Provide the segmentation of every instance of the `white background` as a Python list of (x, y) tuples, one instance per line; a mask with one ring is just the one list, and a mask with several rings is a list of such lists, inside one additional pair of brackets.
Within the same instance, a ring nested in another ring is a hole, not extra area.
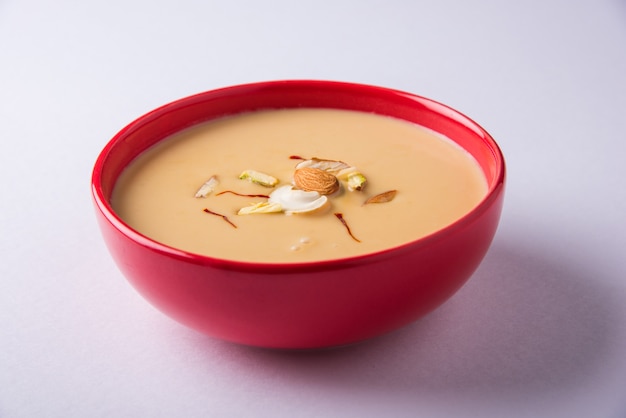
[[(625, 0), (551, 1), (229, 1), (0, 1), (0, 417), (626, 417), (626, 19)], [(98, 152), (119, 129), (145, 112), (173, 100), (202, 91), (239, 83), (290, 78), (328, 79), (380, 85), (423, 95), (453, 106), (483, 125), (500, 143), (508, 162), (508, 188), (500, 230), (481, 268), (458, 294), (430, 316), (390, 335), (345, 349), (298, 353), (252, 349), (211, 339), (178, 325), (147, 304), (118, 273), (101, 240), (90, 201), (89, 176)]]

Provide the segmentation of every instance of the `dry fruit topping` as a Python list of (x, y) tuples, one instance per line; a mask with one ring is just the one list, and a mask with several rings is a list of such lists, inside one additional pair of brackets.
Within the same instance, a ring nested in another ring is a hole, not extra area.
[(205, 197), (215, 190), (215, 189), (219, 183), (217, 176), (214, 175), (208, 179), (198, 190), (195, 195), (196, 198), (203, 198)]
[[(342, 161), (316, 158), (306, 159), (294, 155), (289, 158), (302, 160), (295, 167), (292, 184), (275, 188), (279, 183), (278, 178), (262, 172), (249, 169), (245, 170), (239, 175), (239, 179), (248, 181), (265, 187), (274, 189), (269, 195), (261, 194), (243, 194), (230, 190), (219, 191), (216, 196), (228, 193), (244, 197), (257, 197), (267, 198), (264, 201), (253, 203), (238, 210), (237, 215), (268, 214), (274, 213), (295, 214), (318, 213), (330, 207), (332, 197), (339, 194), (346, 189), (350, 192), (359, 192), (363, 190), (367, 182), (366, 177), (356, 168)], [(214, 174), (197, 190), (195, 198), (205, 198), (216, 190), (219, 185), (218, 177)], [(384, 203), (393, 200), (397, 192), (395, 189), (367, 198), (362, 205), (374, 203)], [(340, 220), (350, 235), (355, 241), (360, 242), (352, 233), (342, 213), (334, 213), (335, 217)], [(205, 208), (205, 212), (222, 217), (227, 222), (236, 228), (234, 224), (225, 216)]]
[(338, 191), (340, 186), (338, 178), (332, 174), (317, 168), (309, 167), (306, 167), (295, 170), (293, 178), (295, 186), (300, 189), (306, 191), (315, 191), (322, 195), (330, 195)]
[(254, 170), (245, 170), (240, 174), (239, 179), (251, 181), (251, 182), (267, 187), (274, 187), (279, 183), (278, 179), (270, 175)]
[(313, 212), (326, 206), (329, 202), (327, 196), (323, 195), (316, 191), (299, 189), (292, 186), (287, 185), (279, 188), (270, 194), (268, 202), (271, 204), (279, 205), (285, 213), (289, 214), (294, 213), (302, 213)]

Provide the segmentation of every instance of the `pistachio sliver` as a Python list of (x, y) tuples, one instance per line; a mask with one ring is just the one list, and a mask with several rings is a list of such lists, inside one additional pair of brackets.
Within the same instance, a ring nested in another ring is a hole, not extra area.
[(351, 191), (357, 190), (358, 191), (362, 190), (365, 185), (367, 181), (364, 175), (359, 172), (355, 172), (349, 175), (348, 176), (348, 189)]
[(366, 177), (361, 173), (360, 173), (356, 167), (351, 166), (341, 170), (337, 174), (337, 178), (347, 183), (348, 191), (359, 191), (364, 188), (367, 181)]
[(271, 202), (259, 202), (246, 207), (242, 208), (238, 211), (238, 215), (260, 214), (271, 213), (275, 213), (282, 212), (282, 207), (279, 203)]
[(213, 176), (203, 184), (202, 185), (196, 192), (194, 197), (199, 198), (204, 198), (214, 191), (216, 187), (219, 183), (217, 176), (213, 175)]
[(254, 170), (245, 170), (240, 174), (239, 179), (251, 181), (251, 182), (267, 187), (273, 187), (277, 185), (279, 181), (278, 179), (270, 175)]

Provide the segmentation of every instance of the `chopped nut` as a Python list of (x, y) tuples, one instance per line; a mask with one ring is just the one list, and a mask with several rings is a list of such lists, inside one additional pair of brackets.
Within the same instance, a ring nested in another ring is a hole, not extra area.
[(199, 198), (203, 198), (207, 196), (212, 192), (216, 189), (215, 188), (219, 183), (217, 176), (214, 175), (208, 180), (199, 188), (194, 197)]
[(341, 170), (336, 176), (341, 180), (347, 182), (347, 186), (349, 191), (358, 191), (362, 190), (365, 186), (367, 180), (363, 174), (358, 171), (356, 167), (351, 166)]
[(367, 180), (366, 179), (362, 174), (358, 172), (355, 172), (348, 175), (348, 188), (351, 192), (355, 190), (359, 191), (363, 189)]
[(339, 189), (339, 180), (332, 174), (317, 168), (305, 167), (296, 170), (294, 174), (294, 184), (300, 189), (306, 191), (315, 191), (323, 195), (331, 195)]
[(238, 211), (238, 215), (260, 214), (269, 213), (273, 213), (282, 212), (282, 208), (280, 204), (276, 203), (266, 202), (262, 202), (254, 204), (247, 207), (242, 208)]
[(296, 169), (300, 169), (306, 167), (315, 168), (331, 173), (336, 173), (344, 169), (349, 168), (349, 165), (341, 161), (333, 160), (322, 159), (314, 157), (313, 159), (307, 160), (301, 162), (296, 165)]
[(285, 214), (304, 214), (321, 213), (330, 206), (330, 202), (328, 198), (315, 191), (307, 191), (296, 189), (293, 186), (287, 185), (278, 188), (272, 192), (268, 201), (270, 203), (276, 203), (281, 206)]
[(391, 201), (395, 196), (397, 192), (397, 190), (390, 190), (385, 192), (371, 197), (367, 199), (364, 203), (365, 206), (365, 204), (376, 203), (383, 203)]
[(259, 184), (266, 187), (274, 187), (279, 183), (278, 179), (270, 175), (253, 170), (246, 170), (240, 174), (239, 179), (246, 180)]

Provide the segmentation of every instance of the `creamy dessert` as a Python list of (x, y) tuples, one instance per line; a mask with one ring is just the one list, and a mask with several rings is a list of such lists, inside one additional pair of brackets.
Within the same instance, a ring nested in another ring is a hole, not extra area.
[(302, 109), (267, 110), (240, 114), (197, 125), (167, 138), (140, 155), (126, 168), (116, 183), (111, 199), (114, 210), (129, 226), (158, 242), (189, 252), (225, 259), (249, 262), (287, 263), (327, 260), (366, 254), (392, 248), (425, 236), (449, 225), (473, 209), (486, 196), (487, 184), (483, 172), (473, 157), (454, 142), (420, 126), (398, 119), (363, 112), (308, 108)]

